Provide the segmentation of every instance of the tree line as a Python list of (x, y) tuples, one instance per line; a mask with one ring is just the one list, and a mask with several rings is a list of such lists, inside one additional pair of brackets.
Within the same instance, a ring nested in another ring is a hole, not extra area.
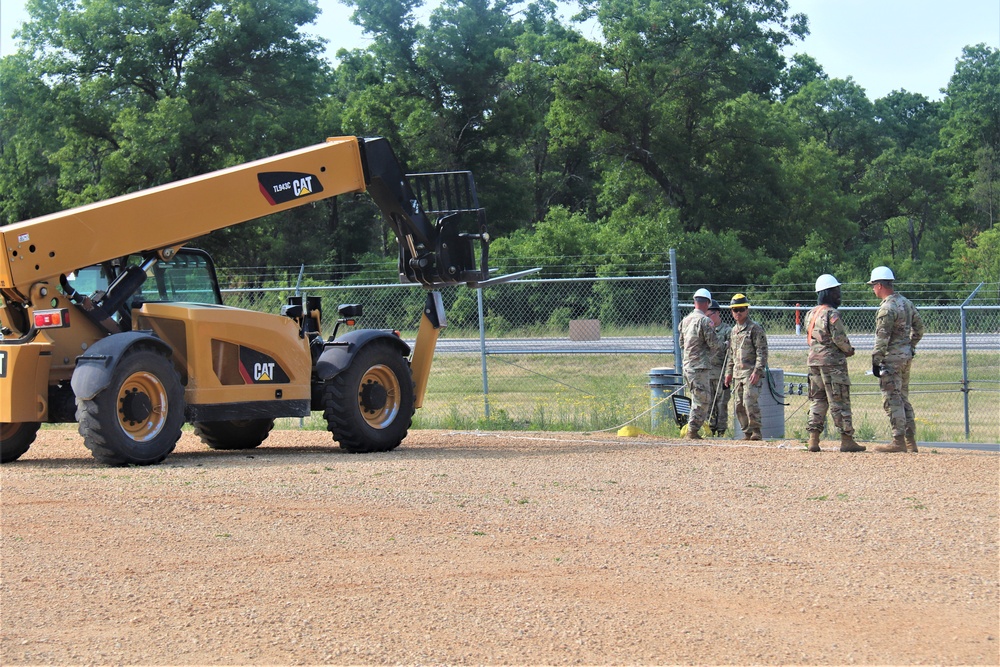
[[(683, 284), (768, 284), (779, 298), (782, 286), (809, 283), (827, 271), (843, 282), (865, 280), (872, 265), (888, 264), (906, 281), (933, 283), (1000, 283), (1000, 52), (984, 43), (963, 48), (941, 101), (900, 89), (873, 101), (853, 79), (830, 78), (809, 54), (786, 56), (808, 32), (808, 17), (790, 13), (787, 0), (581, 0), (574, 20), (562, 20), (553, 1), (443, 0), (419, 23), (420, 0), (348, 0), (355, 21), (371, 40), (367, 48), (338, 51), (336, 64), (323, 59), (323, 42), (304, 33), (320, 11), (315, 0), (29, 0), (18, 52), (0, 59), (0, 224), (7, 224), (305, 146), (335, 135), (386, 136), (410, 171), (472, 169), (493, 232), (492, 263), (507, 271), (547, 258), (546, 270), (564, 276), (615, 276), (666, 270), (667, 248), (677, 248)], [(197, 241), (223, 266), (371, 265), (395, 262), (395, 240), (368, 199), (345, 196), (211, 234)], [(601, 40), (586, 38), (578, 27), (585, 19), (600, 27)]]

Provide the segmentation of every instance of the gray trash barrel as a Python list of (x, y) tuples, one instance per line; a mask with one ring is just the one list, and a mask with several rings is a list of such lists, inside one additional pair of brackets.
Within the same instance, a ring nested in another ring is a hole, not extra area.
[[(675, 372), (673, 368), (654, 368), (649, 371), (648, 375), (650, 379), (649, 386), (651, 390), (651, 428), (655, 429), (674, 420), (673, 407), (671, 401), (664, 399), (683, 386), (683, 379), (681, 374)], [(684, 395), (683, 388), (677, 394)]]
[[(765, 439), (770, 438), (784, 438), (785, 434), (784, 421), (784, 402), (786, 398), (785, 394), (784, 375), (783, 369), (768, 369), (774, 391), (778, 395), (777, 399), (771, 392), (766, 381), (762, 383), (759, 399), (759, 406), (761, 411), (762, 435)], [(736, 439), (743, 439), (744, 433), (734, 414), (732, 420)]]

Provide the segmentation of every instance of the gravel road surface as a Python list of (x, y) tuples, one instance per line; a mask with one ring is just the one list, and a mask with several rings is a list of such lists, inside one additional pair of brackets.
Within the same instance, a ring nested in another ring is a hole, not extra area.
[(794, 442), (688, 444), (655, 437), (619, 438), (612, 434), (413, 431), (402, 447), (387, 454), (351, 455), (336, 448), (324, 432), (277, 431), (257, 450), (216, 453), (185, 432), (176, 452), (159, 466), (110, 468), (96, 464), (73, 430), (45, 430), (23, 459), (0, 468), (0, 664), (212, 664), (895, 664), (1000, 665), (998, 520), (1000, 459), (995, 453), (924, 449), (915, 454), (841, 454), (831, 440), (813, 455)]

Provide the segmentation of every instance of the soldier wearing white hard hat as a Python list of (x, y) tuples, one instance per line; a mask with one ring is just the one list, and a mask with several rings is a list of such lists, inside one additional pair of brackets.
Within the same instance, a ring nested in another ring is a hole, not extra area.
[(917, 452), (914, 411), (909, 400), (909, 380), (912, 361), (916, 346), (924, 334), (924, 328), (920, 315), (912, 303), (894, 290), (895, 275), (887, 266), (879, 266), (872, 270), (869, 283), (875, 295), (882, 300), (876, 316), (875, 342), (872, 357), (872, 371), (879, 379), (885, 412), (889, 418), (893, 440), (889, 445), (876, 447), (877, 452)]
[(711, 293), (707, 289), (701, 288), (694, 293), (694, 310), (681, 321), (679, 328), (679, 345), (683, 355), (683, 376), (691, 401), (687, 430), (687, 437), (694, 440), (702, 439), (699, 432), (707, 417), (712, 398), (710, 380), (713, 356), (719, 352), (721, 346), (712, 323), (706, 313), (712, 301)]
[(821, 452), (820, 441), (828, 410), (832, 415), (834, 423), (841, 435), (841, 452), (860, 452), (866, 449), (855, 441), (850, 398), (850, 382), (846, 358), (855, 355), (855, 350), (851, 344), (838, 309), (842, 303), (841, 284), (832, 274), (823, 274), (816, 279), (817, 305), (808, 312), (805, 319), (809, 350), (807, 359), (810, 407), (807, 423), (809, 435), (809, 452)]

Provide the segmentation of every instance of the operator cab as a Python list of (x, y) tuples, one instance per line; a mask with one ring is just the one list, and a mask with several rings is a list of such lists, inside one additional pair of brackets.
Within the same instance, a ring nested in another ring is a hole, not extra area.
[[(146, 279), (139, 290), (126, 301), (129, 310), (146, 302), (187, 302), (222, 305), (223, 301), (213, 262), (206, 251), (190, 248), (182, 248), (172, 259), (159, 261), (146, 271)], [(68, 277), (69, 284), (79, 293), (91, 295), (106, 292), (110, 284), (123, 267), (142, 264), (142, 256), (129, 255), (124, 262), (89, 266), (76, 272)]]
[(108, 330), (132, 330), (132, 311), (146, 303), (180, 302), (213, 305), (223, 305), (214, 265), (207, 251), (183, 247), (169, 260), (150, 260), (138, 254), (86, 267), (64, 277), (63, 288), (73, 301), (82, 302), (82, 295), (88, 295), (94, 306), (87, 315), (98, 324), (108, 318), (102, 325)]

